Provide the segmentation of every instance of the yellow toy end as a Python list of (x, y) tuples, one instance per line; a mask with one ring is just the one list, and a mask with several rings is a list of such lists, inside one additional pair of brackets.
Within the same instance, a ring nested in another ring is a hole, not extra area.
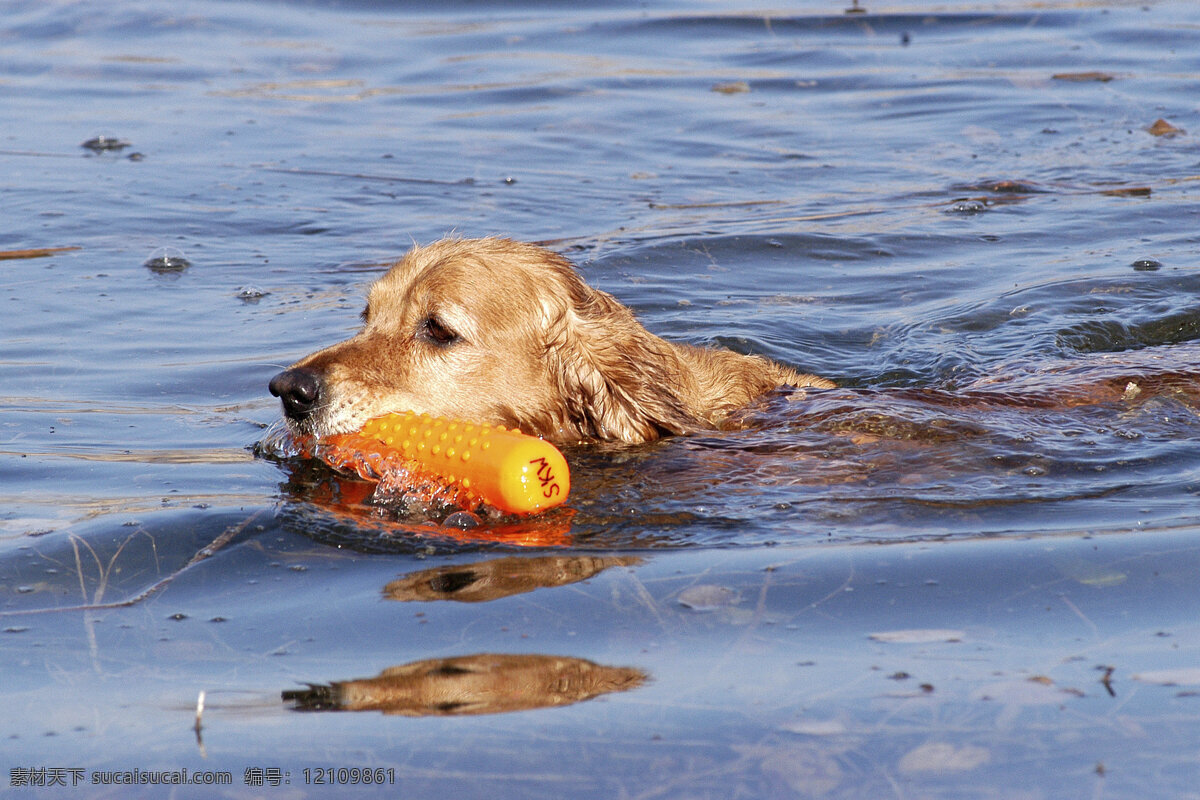
[(365, 477), (378, 479), (380, 460), (400, 460), (415, 467), (414, 472), (460, 487), (468, 497), (474, 497), (502, 511), (517, 514), (533, 514), (564, 503), (570, 491), (569, 467), (560, 451), (551, 442), (498, 426), (480, 425), (407, 412), (373, 418), (358, 432), (327, 437), (323, 457), (335, 467), (353, 468)]

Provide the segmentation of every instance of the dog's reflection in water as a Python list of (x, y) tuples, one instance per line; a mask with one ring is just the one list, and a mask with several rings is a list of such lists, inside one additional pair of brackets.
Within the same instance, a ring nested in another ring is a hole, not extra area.
[(282, 691), (282, 699), (301, 711), (377, 711), (391, 715), (414, 716), (459, 716), (504, 713), (573, 704), (605, 694), (632, 690), (646, 683), (647, 674), (637, 668), (604, 666), (584, 659), (536, 654), (476, 654), (465, 656), (424, 660), (388, 668), (375, 677), (308, 685), (307, 689)]
[(423, 601), (452, 600), (462, 602), (483, 602), (529, 592), (536, 589), (563, 586), (588, 579), (606, 569), (616, 566), (633, 566), (642, 562), (638, 557), (556, 556), (526, 557), (514, 556), (497, 558), (474, 563), (444, 566), (412, 573), (386, 585), (383, 591), (385, 598), (400, 601)]

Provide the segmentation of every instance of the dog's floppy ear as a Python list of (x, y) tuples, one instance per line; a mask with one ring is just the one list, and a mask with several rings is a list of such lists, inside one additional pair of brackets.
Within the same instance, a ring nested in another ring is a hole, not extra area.
[(667, 434), (682, 434), (706, 426), (688, 411), (680, 393), (691, 389), (692, 376), (670, 344), (646, 331), (627, 308), (607, 293), (590, 288), (569, 268), (563, 272), (569, 301), (566, 308), (555, 309), (548, 326), (547, 359), (567, 416), (566, 422), (581, 437), (632, 442), (651, 441)]

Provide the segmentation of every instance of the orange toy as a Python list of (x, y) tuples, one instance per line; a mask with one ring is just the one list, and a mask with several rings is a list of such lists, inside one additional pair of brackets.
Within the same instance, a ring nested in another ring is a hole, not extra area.
[(353, 470), (367, 480), (385, 480), (398, 469), (412, 480), (430, 479), (447, 489), (443, 496), (464, 508), (479, 500), (504, 512), (530, 515), (563, 504), (570, 490), (569, 467), (559, 450), (550, 442), (501, 426), (479, 425), (406, 412), (371, 419), (356, 433), (332, 435), (323, 439), (315, 449), (321, 458), (336, 468)]

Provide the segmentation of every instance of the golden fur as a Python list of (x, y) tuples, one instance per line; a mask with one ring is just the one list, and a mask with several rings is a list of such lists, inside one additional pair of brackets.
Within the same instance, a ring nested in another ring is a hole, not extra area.
[(281, 397), (292, 429), (319, 436), (355, 430), (373, 416), (407, 410), (513, 427), (557, 441), (608, 440), (635, 443), (719, 426), (731, 412), (780, 386), (831, 388), (831, 381), (797, 372), (761, 357), (667, 342), (644, 329), (629, 310), (610, 295), (587, 286), (564, 257), (540, 247), (500, 238), (443, 240), (412, 250), (370, 288), (363, 328), (353, 337), (302, 359), (271, 381), (271, 392)]

